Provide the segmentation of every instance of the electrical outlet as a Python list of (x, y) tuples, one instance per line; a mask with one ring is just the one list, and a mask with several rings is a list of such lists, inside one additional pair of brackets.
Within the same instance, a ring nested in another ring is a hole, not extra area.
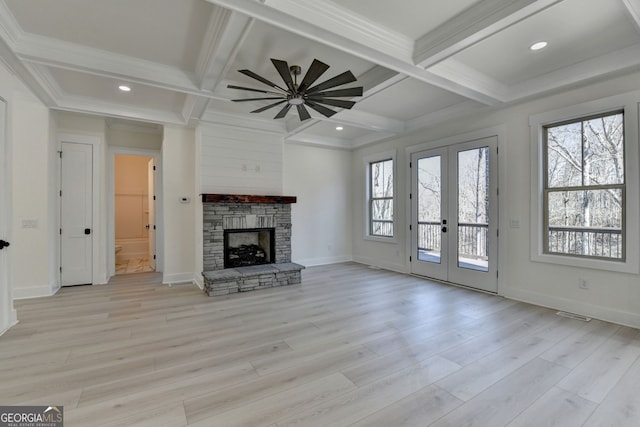
[(578, 278), (578, 286), (580, 289), (587, 290), (589, 289), (588, 283), (586, 279), (582, 278)]

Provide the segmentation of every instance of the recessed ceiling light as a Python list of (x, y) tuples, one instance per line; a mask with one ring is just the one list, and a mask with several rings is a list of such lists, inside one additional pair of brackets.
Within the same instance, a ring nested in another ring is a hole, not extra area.
[(544, 41), (540, 41), (533, 44), (529, 47), (530, 50), (535, 51), (542, 49), (546, 47), (547, 47), (548, 43)]
[(124, 92), (130, 92), (131, 90), (131, 88), (129, 86), (125, 85), (121, 85), (117, 88), (120, 88), (118, 89)]
[(343, 129), (343, 127), (341, 126), (337, 126), (336, 129), (338, 131), (342, 131)]

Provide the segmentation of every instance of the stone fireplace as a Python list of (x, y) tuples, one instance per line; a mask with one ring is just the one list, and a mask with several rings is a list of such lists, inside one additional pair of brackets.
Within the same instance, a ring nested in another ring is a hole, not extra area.
[(208, 194), (203, 194), (203, 259), (205, 290), (209, 295), (214, 296), (284, 285), (300, 283), (302, 266), (291, 262), (291, 204), (296, 202), (296, 197), (276, 196), (259, 196)]

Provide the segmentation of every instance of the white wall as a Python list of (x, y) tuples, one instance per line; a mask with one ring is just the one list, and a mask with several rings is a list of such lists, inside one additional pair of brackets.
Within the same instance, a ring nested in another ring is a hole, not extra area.
[[(196, 280), (196, 239), (195, 234), (196, 226), (196, 206), (200, 206), (196, 198), (196, 184), (195, 131), (191, 129), (165, 125), (162, 149), (162, 166), (163, 193), (160, 202), (163, 208), (164, 232), (163, 240), (164, 252), (164, 260), (163, 283), (170, 283), (191, 282)], [(181, 197), (189, 197), (189, 203), (181, 203)]]
[(201, 193), (232, 194), (283, 195), (283, 139), (281, 135), (260, 131), (216, 125), (204, 125), (199, 128), (200, 140), (199, 159), (200, 163)]
[(55, 145), (50, 141), (51, 135), (49, 109), (25, 89), (14, 92), (13, 103), (13, 118), (11, 140), (12, 184), (12, 207), (13, 211), (11, 251), (12, 250), (13, 297), (20, 298), (50, 295), (57, 289), (56, 277), (51, 277), (52, 266), (49, 264), (54, 261), (50, 255), (51, 224), (49, 217), (55, 194), (51, 192), (50, 184), (51, 170), (51, 152), (55, 150)]
[(139, 132), (128, 130), (107, 128), (107, 140), (109, 146), (115, 146), (131, 148), (136, 148), (146, 150), (160, 150), (162, 145), (162, 135), (148, 132)]
[(351, 151), (294, 144), (284, 144), (284, 194), (297, 196), (297, 203), (292, 205), (292, 261), (308, 266), (348, 261), (352, 259), (352, 240), (351, 235), (352, 209), (350, 181), (351, 173)]
[[(407, 165), (405, 149), (412, 146), (493, 127), (503, 127), (505, 137), (498, 141), (500, 148), (500, 230), (501, 236), (499, 293), (505, 296), (629, 325), (640, 327), (640, 277), (636, 274), (617, 273), (598, 270), (588, 270), (531, 261), (529, 242), (530, 211), (531, 153), (529, 126), (529, 116), (589, 101), (639, 89), (640, 72), (624, 77), (616, 78), (587, 87), (556, 94), (498, 110), (481, 112), (435, 126), (410, 136), (356, 150), (353, 157), (353, 216), (354, 256), (357, 260), (409, 272), (407, 245), (407, 227), (405, 219), (407, 214)], [(373, 153), (398, 148), (398, 229), (405, 231), (399, 233), (397, 244), (387, 244), (363, 240), (365, 212), (365, 178), (363, 158)], [(577, 288), (578, 276), (587, 277), (591, 287), (588, 291)], [(627, 191), (639, 192), (638, 183), (629, 182)], [(511, 219), (520, 222), (520, 228), (508, 228)], [(631, 166), (639, 168), (640, 159), (631, 159)], [(626, 144), (638, 144), (637, 139)], [(637, 217), (627, 221), (638, 221)], [(639, 236), (629, 236), (635, 240)]]

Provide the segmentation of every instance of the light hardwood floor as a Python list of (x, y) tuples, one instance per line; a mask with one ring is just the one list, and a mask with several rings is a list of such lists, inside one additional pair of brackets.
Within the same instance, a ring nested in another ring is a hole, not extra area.
[(65, 426), (293, 426), (537, 426), (638, 426), (640, 422), (640, 331), (596, 320), (587, 323), (557, 316), (555, 311), (409, 276), (349, 263), (307, 269), (303, 273), (303, 284), (211, 299), (192, 285), (164, 286), (156, 273), (116, 276), (109, 285), (65, 288), (53, 297), (16, 302), (20, 323), (0, 338), (0, 405), (64, 405)]

